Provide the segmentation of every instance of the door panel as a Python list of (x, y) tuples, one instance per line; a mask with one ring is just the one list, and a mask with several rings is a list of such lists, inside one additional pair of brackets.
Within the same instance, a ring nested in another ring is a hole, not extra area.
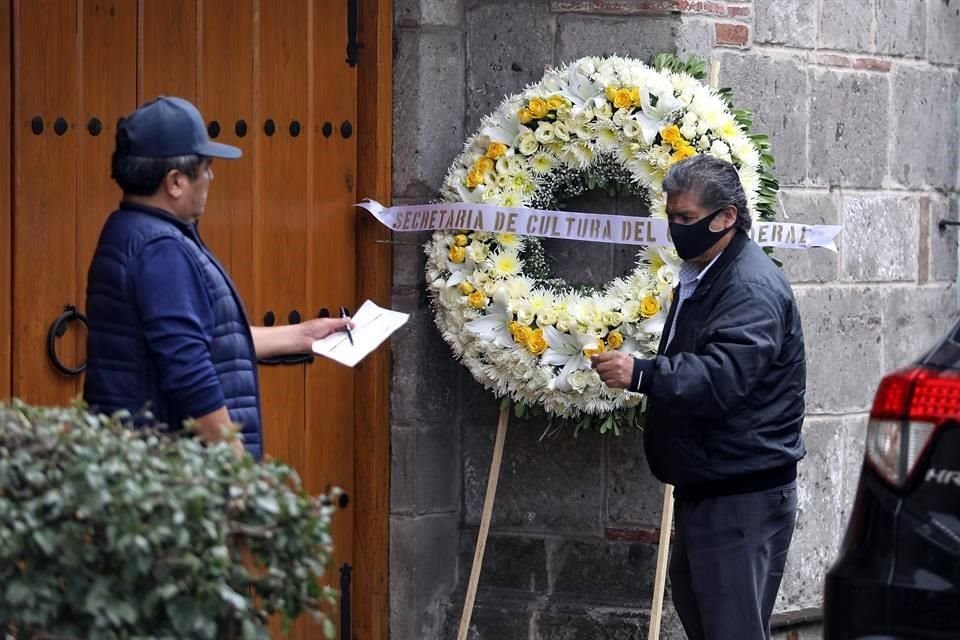
[[(46, 354), (47, 329), (68, 304), (78, 305), (76, 215), (77, 193), (77, 76), (77, 5), (53, 0), (20, 0), (15, 6), (17, 72), (15, 76), (15, 202), (14, 243), (13, 394), (34, 403), (62, 403), (77, 393), (77, 379), (59, 375), (49, 364)], [(79, 358), (73, 325), (57, 346), (61, 361), (74, 366)], [(35, 135), (30, 124), (34, 118), (42, 118), (43, 132)], [(55, 131), (57, 121), (68, 126), (60, 134)]]
[(0, 402), (11, 394), (11, 376), (12, 370), (11, 351), (12, 289), (12, 218), (10, 149), (12, 144), (11, 129), (11, 97), (10, 93), (12, 61), (11, 56), (12, 49), (11, 6), (10, 0), (0, 0)]
[(197, 0), (140, 0), (139, 14), (141, 35), (140, 42), (138, 89), (138, 105), (159, 95), (176, 96), (195, 102), (197, 98), (197, 60), (198, 46), (197, 15), (198, 11)]
[[(227, 269), (238, 288), (250, 312), (255, 298), (253, 283), (253, 194), (255, 157), (254, 142), (260, 130), (254, 108), (254, 0), (238, 0), (233, 2), (203, 2), (201, 14), (201, 51), (198, 107), (210, 123), (215, 121), (219, 129), (216, 141), (240, 147), (245, 155), (237, 160), (221, 160), (213, 163), (215, 178), (208, 204), (200, 226), (204, 240)], [(253, 323), (263, 322), (251, 317)]]
[[(341, 304), (354, 312), (361, 301), (355, 299), (355, 227), (356, 211), (353, 207), (356, 166), (357, 82), (356, 68), (346, 64), (347, 2), (331, 2), (318, 6), (313, 15), (314, 61), (311, 81), (313, 111), (311, 173), (315, 181), (309, 199), (307, 272), (310, 309), (325, 307), (334, 315)], [(307, 449), (316, 455), (305, 468), (306, 484), (312, 491), (338, 485), (345, 493), (334, 521), (334, 536), (337, 546), (331, 584), (340, 587), (339, 572), (345, 564), (353, 565), (354, 507), (355, 496), (353, 458), (342, 454), (354, 450), (354, 377), (351, 369), (322, 358), (307, 370), (308, 384), (306, 431)], [(324, 136), (324, 124), (329, 122), (333, 133)]]
[[(77, 302), (80, 309), (84, 307), (87, 273), (104, 221), (117, 206), (122, 196), (120, 189), (110, 177), (110, 162), (114, 147), (117, 120), (136, 108), (137, 0), (114, 0), (108, 5), (98, 0), (83, 0), (80, 45), (81, 55), (80, 115), (76, 132), (78, 140), (77, 222), (76, 227), (77, 249), (75, 271), (77, 278)], [(77, 331), (77, 358), (85, 359), (85, 332)]]

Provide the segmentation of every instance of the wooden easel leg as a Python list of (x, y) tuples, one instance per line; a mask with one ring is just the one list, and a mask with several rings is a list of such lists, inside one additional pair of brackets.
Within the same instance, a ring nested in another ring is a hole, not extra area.
[(668, 484), (665, 488), (660, 528), (660, 535), (658, 548), (657, 561), (649, 630), (648, 635), (648, 640), (659, 640), (665, 585), (672, 527), (673, 513), (673, 486)]
[(496, 490), (500, 473), (504, 445), (510, 410), (509, 404), (501, 408), (485, 498), (481, 520), (472, 567), (459, 627), (458, 640), (466, 640), (468, 633), (474, 605), (495, 498)]

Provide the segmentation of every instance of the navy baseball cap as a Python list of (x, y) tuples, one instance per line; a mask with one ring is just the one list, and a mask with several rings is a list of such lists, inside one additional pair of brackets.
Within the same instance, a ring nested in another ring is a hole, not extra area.
[(142, 157), (159, 158), (189, 155), (198, 155), (206, 157), (233, 159), (241, 157), (243, 151), (238, 147), (210, 141), (203, 118), (195, 106), (182, 98), (161, 96), (144, 104), (119, 123), (116, 140), (116, 149), (119, 154)]

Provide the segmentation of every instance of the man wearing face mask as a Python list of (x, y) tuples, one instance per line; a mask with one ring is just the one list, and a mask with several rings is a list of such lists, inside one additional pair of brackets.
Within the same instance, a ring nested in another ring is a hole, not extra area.
[(766, 254), (747, 235), (752, 221), (736, 167), (722, 160), (701, 154), (673, 166), (663, 181), (671, 236), (683, 263), (658, 352), (653, 359), (634, 358), (619, 350), (594, 356), (592, 363), (607, 386), (645, 393), (649, 400), (643, 441), (649, 466), (658, 479), (675, 486), (675, 540), (669, 569), (674, 605), (690, 639), (768, 640), (770, 621), (796, 519), (796, 468), (805, 451), (800, 432), (804, 416), (805, 352), (799, 312), (787, 280)]

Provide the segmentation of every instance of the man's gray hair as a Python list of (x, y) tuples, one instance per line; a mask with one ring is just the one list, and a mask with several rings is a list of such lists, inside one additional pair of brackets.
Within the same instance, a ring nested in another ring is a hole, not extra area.
[(734, 205), (738, 211), (735, 226), (748, 231), (751, 227), (751, 217), (745, 193), (736, 167), (729, 162), (709, 155), (701, 154), (686, 159), (672, 166), (667, 173), (663, 182), (663, 189), (667, 194), (686, 193), (696, 196), (701, 206), (711, 212), (721, 209), (728, 205)]

